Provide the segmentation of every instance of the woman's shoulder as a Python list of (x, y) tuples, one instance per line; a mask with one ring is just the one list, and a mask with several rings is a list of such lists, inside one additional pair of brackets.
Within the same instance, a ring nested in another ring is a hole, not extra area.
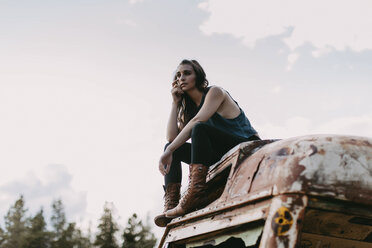
[(227, 95), (227, 91), (223, 89), (223, 88), (219, 86), (213, 85), (208, 87), (206, 93), (205, 91), (205, 96), (210, 96), (207, 98), (213, 98), (211, 99), (217, 100), (218, 98), (223, 100), (225, 99)]
[(206, 88), (206, 90), (205, 94), (209, 93), (211, 95), (217, 96), (221, 96), (221, 97), (225, 95), (226, 93), (226, 89), (225, 91), (222, 87), (214, 85), (212, 86), (210, 86)]
[(231, 101), (229, 100), (229, 102), (234, 102), (240, 108), (237, 102), (232, 97), (228, 91), (223, 88), (219, 86), (212, 86), (208, 87), (211, 92), (212, 97), (215, 98), (220, 97), (224, 102), (226, 99), (231, 99)]

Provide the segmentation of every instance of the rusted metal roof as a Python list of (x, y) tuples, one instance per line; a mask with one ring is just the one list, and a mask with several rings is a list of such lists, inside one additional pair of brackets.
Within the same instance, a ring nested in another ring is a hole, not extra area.
[(326, 135), (313, 135), (294, 138), (278, 141), (267, 145), (234, 167), (231, 176), (223, 194), (218, 201), (230, 201), (238, 197), (247, 197), (267, 191), (274, 195), (290, 193), (303, 193), (309, 195), (317, 195), (328, 196), (337, 199), (348, 200), (361, 203), (372, 204), (372, 139), (362, 137)]
[[(274, 202), (269, 199), (275, 196), (280, 196), (282, 207), (286, 201), (292, 201), (289, 205), (293, 205), (293, 199), (301, 199), (302, 204), (297, 204), (298, 206), (305, 206), (308, 198), (315, 197), (327, 199), (336, 199), (346, 202), (361, 204), (365, 206), (372, 206), (372, 139), (364, 137), (332, 135), (311, 135), (276, 141), (272, 140), (246, 142), (230, 151), (218, 164), (212, 167), (207, 178), (213, 189), (213, 180), (224, 172), (229, 173), (225, 185), (219, 194), (219, 198), (204, 208), (175, 219), (168, 225), (161, 243), (163, 242), (169, 232), (168, 242), (172, 240), (179, 240), (219, 230), (270, 217), (275, 221), (275, 215), (285, 214), (286, 210), (278, 205), (278, 209), (272, 207), (269, 209), (275, 209), (275, 213), (268, 212), (269, 208)], [(280, 236), (285, 227), (281, 227), (272, 235)], [(297, 218), (294, 213), (300, 212), (289, 209), (293, 219)], [(270, 240), (269, 236), (264, 240)], [(303, 208), (301, 212), (303, 216)]]
[[(311, 195), (320, 195), (337, 199), (347, 200), (372, 205), (372, 139), (364, 137), (333, 135), (311, 135), (276, 141), (270, 140), (246, 142), (234, 148), (232, 152), (228, 153), (210, 173), (209, 177), (220, 167), (232, 166), (222, 195), (218, 199), (206, 207), (202, 212), (214, 211), (220, 208), (235, 205), (269, 196), (290, 193), (301, 193)], [(193, 217), (201, 212), (196, 211), (184, 217)]]

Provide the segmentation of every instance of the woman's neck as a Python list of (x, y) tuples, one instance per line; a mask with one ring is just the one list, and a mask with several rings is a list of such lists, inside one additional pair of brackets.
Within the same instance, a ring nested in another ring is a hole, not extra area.
[(186, 92), (191, 99), (196, 105), (197, 106), (198, 106), (202, 103), (201, 102), (203, 95), (203, 93), (196, 88), (195, 88), (191, 90), (187, 92)]

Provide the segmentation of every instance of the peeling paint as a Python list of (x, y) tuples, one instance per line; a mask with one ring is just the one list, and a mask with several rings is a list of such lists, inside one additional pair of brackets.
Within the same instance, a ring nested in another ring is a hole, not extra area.
[[(362, 154), (359, 155), (357, 160), (348, 154), (349, 151), (344, 149), (339, 145), (335, 145), (333, 144), (324, 155), (316, 154), (312, 156), (307, 156), (298, 163), (306, 168), (300, 175), (308, 179), (316, 179), (319, 184), (332, 185), (339, 182), (358, 182), (368, 187), (372, 187), (372, 161), (367, 162), (366, 155)], [(323, 149), (327, 150), (327, 146), (323, 144)]]
[[(234, 227), (263, 218), (267, 219), (263, 233), (261, 247), (293, 247), (297, 244), (308, 198), (317, 199), (321, 202), (326, 198), (340, 202), (372, 207), (372, 139), (363, 137), (332, 135), (311, 135), (276, 141), (272, 140), (247, 142), (240, 145), (226, 155), (212, 168), (208, 177), (208, 192), (222, 190), (218, 198), (214, 198), (206, 208), (196, 211), (175, 219), (168, 225), (160, 245), (170, 242), (182, 240), (216, 231)], [(222, 172), (226, 175), (225, 185), (213, 185), (213, 181), (220, 176)], [(361, 227), (357, 230), (366, 230)]]

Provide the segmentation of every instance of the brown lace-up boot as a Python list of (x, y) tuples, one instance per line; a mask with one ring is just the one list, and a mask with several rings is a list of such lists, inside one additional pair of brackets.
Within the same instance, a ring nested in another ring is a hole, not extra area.
[(167, 218), (164, 213), (169, 210), (174, 208), (178, 205), (180, 197), (180, 192), (181, 184), (179, 183), (169, 183), (166, 188), (164, 186), (165, 191), (164, 200), (164, 210), (163, 214), (156, 216), (154, 220), (155, 224), (160, 227), (165, 227), (171, 220), (171, 218)]
[(179, 204), (174, 209), (168, 210), (165, 214), (166, 217), (173, 218), (180, 216), (205, 206), (206, 198), (205, 194), (206, 186), (206, 178), (208, 171), (208, 167), (201, 164), (190, 164), (189, 183), (186, 193), (182, 198)]

